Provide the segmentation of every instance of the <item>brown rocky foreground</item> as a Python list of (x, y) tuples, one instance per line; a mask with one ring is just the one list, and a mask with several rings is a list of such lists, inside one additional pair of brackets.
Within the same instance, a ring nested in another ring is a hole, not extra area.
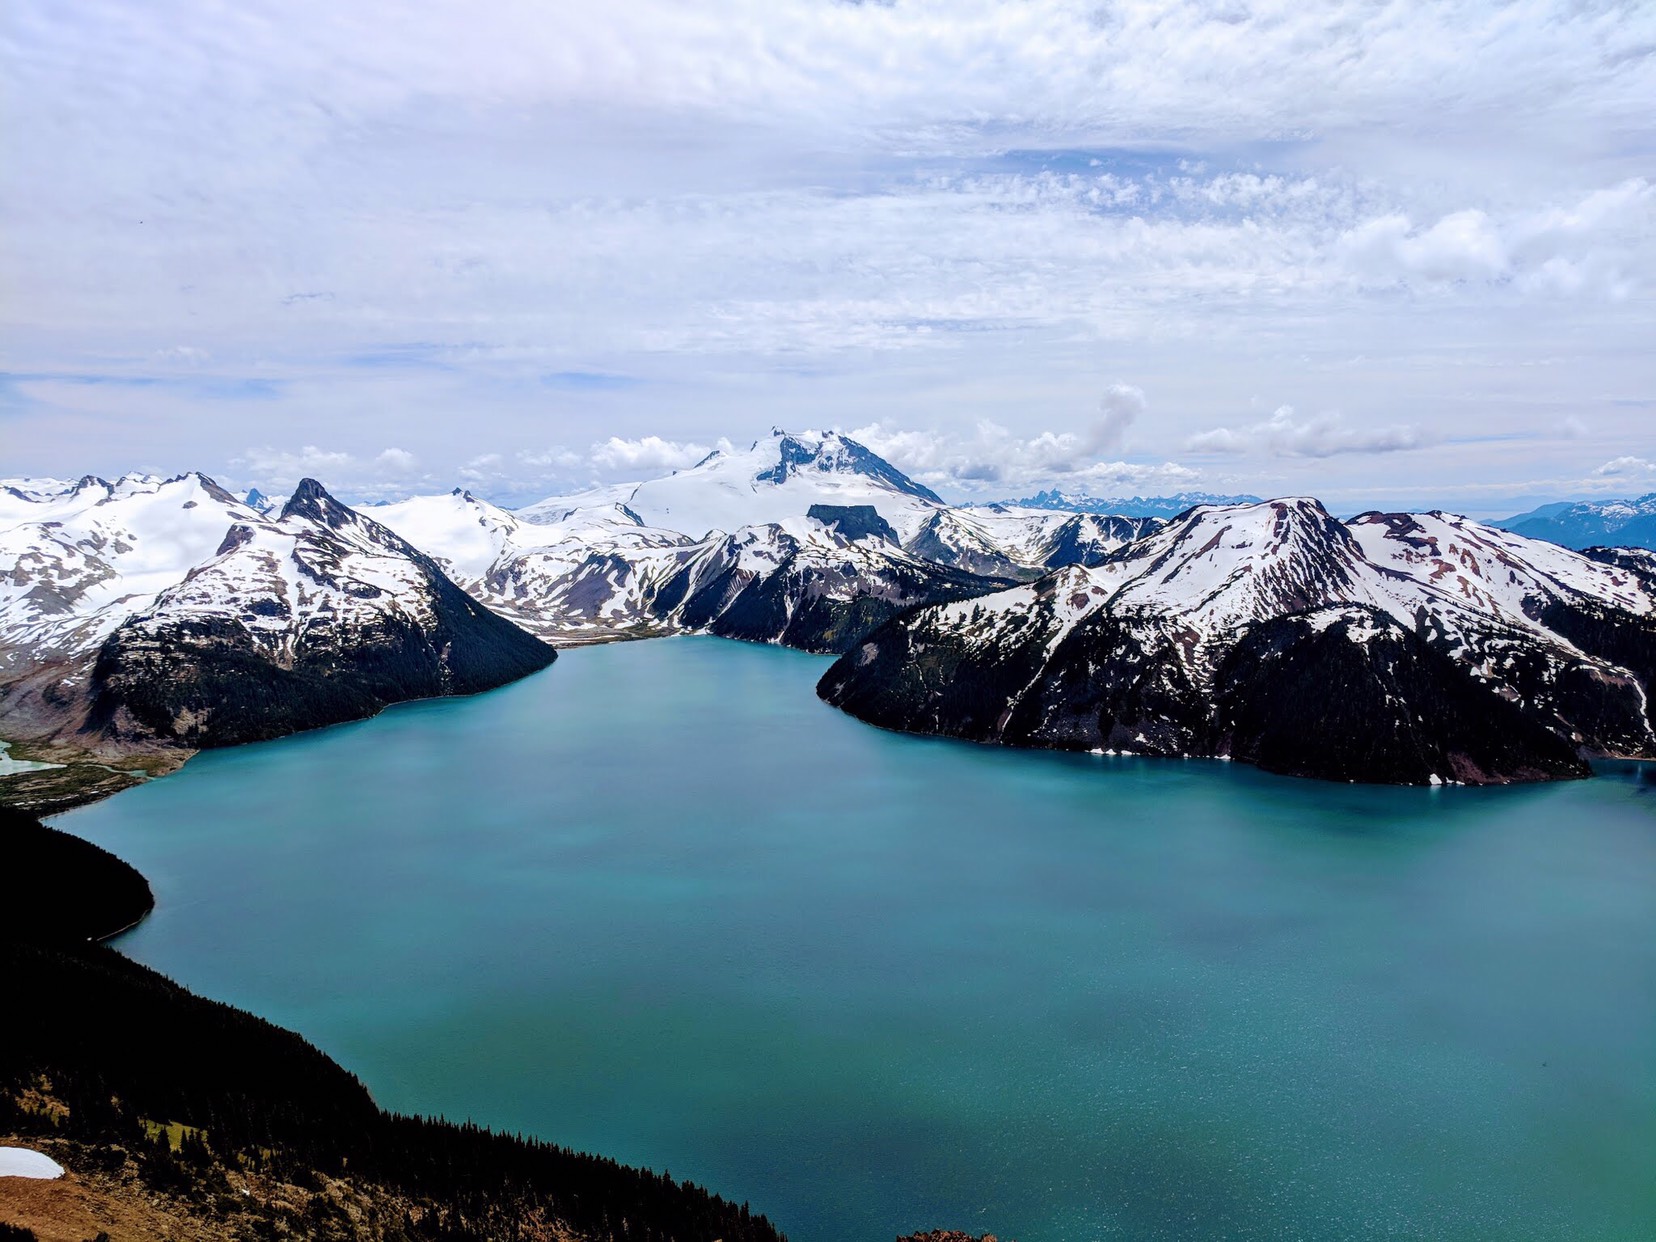
[[(0, 1137), (0, 1146), (28, 1146), (50, 1155), (67, 1170), (60, 1179), (0, 1178), (0, 1222), (31, 1231), (39, 1242), (221, 1242), (232, 1240), (316, 1239), (356, 1242), (401, 1242), (437, 1226), (430, 1204), (369, 1181), (302, 1172), (297, 1177), (241, 1167), (237, 1162), (210, 1159), (160, 1178), (152, 1153), (24, 1135)], [(518, 1242), (579, 1242), (579, 1237), (550, 1219), (520, 1216), (500, 1236)]]

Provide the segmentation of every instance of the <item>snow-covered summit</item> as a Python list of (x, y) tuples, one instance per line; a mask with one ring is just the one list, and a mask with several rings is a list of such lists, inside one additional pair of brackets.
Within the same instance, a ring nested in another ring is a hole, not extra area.
[(575, 496), (553, 497), (517, 511), (526, 521), (558, 520), (577, 509), (620, 503), (637, 515), (642, 524), (699, 537), (806, 515), (812, 505), (871, 505), (907, 539), (943, 502), (938, 496), (859, 443), (833, 431), (777, 431), (742, 450), (712, 452), (693, 467), (637, 484), (598, 488)]
[(473, 691), (545, 666), (553, 652), (464, 593), (433, 560), (389, 528), (337, 501), (316, 480), (303, 480), (275, 518), (250, 507), (202, 474), (82, 481), (68, 489), (45, 489), (24, 503), (24, 520), (0, 519), (0, 734), (69, 755), (227, 744), (366, 715), (400, 698)]
[(233, 526), (265, 520), (202, 473), (190, 473), (167, 479), (131, 474), (113, 482), (89, 477), (58, 489), (0, 508), (0, 651), (43, 652), (82, 649), (103, 639), (117, 625), (146, 606), (160, 592), (181, 581), (189, 571), (212, 558)]
[[(1342, 523), (1309, 496), (1245, 505), (1200, 507), (1090, 564), (1074, 563), (1027, 585), (910, 612), (866, 638), (854, 659), (840, 662), (824, 681), (829, 700), (885, 725), (1021, 744), (1103, 747), (1153, 754), (1230, 754), (1245, 718), (1263, 728), (1284, 711), (1338, 724), (1343, 745), (1387, 757), (1351, 767), (1333, 750), (1307, 766), (1283, 757), (1278, 770), (1419, 780), (1452, 759), (1458, 780), (1523, 779), (1586, 773), (1575, 754), (1656, 756), (1649, 691), (1656, 671), (1656, 578), (1641, 559), (1627, 555), (1585, 556), (1449, 514), (1375, 514)], [(1427, 736), (1418, 728), (1435, 710), (1455, 729)], [(1353, 646), (1367, 651), (1353, 662), (1339, 653)], [(1512, 750), (1503, 742), (1527, 732), (1529, 740)]]

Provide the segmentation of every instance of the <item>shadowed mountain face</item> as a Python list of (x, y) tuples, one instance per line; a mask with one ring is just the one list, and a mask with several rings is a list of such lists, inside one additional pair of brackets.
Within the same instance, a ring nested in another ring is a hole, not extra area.
[(658, 615), (687, 630), (753, 641), (767, 641), (818, 653), (843, 652), (875, 627), (918, 605), (966, 598), (996, 589), (1006, 583), (913, 557), (870, 529), (868, 518), (850, 518), (856, 537), (843, 534), (845, 518), (836, 515), (832, 527), (822, 527), (815, 518), (803, 524), (752, 526), (706, 546), (661, 587), (652, 604)]
[(1473, 678), (1449, 657), (1384, 614), (1357, 606), (1282, 617), (1256, 625), (1228, 654), (1215, 676), (1214, 750), (1274, 772), (1338, 780), (1416, 783), (1433, 778), (1476, 784), (1585, 777), (1590, 771), (1569, 742)]
[(487, 690), (545, 667), (556, 657), (553, 649), (496, 615), (454, 585), (431, 560), (389, 530), (334, 500), (315, 480), (305, 480), (281, 512), (281, 539), (272, 548), (246, 527), (233, 529), (218, 559), (114, 632), (98, 651), (85, 730), (109, 737), (158, 738), (193, 748), (238, 744), (370, 715), (395, 701)]
[[(576, 642), (697, 632), (836, 653), (904, 608), (998, 590), (1011, 576), (986, 576), (956, 565), (933, 561), (900, 545), (899, 531), (874, 504), (831, 504), (812, 501), (796, 516), (701, 537), (645, 526), (631, 509), (613, 505), (559, 512), (556, 519), (530, 522), (461, 492), (445, 497), (419, 498), (375, 512), (435, 555), (469, 592), (516, 622), (550, 639)], [(1001, 558), (1017, 574), (1032, 572)]]
[(818, 689), (826, 701), (884, 727), (1010, 744), (1160, 755), (1230, 756), (1281, 772), (1343, 780), (1491, 783), (1586, 776), (1582, 754), (1656, 755), (1648, 704), (1656, 668), (1656, 599), (1638, 570), (1611, 556), (1603, 563), (1445, 515), (1366, 515), (1342, 524), (1310, 499), (1196, 510), (1091, 567), (1072, 566), (1026, 586), (906, 614), (871, 634), (829, 670)]
[(265, 516), (198, 475), (171, 480), (124, 480), (47, 500), (39, 519), (2, 532), (16, 547), (12, 589), (0, 606), (0, 733), (50, 757), (126, 759), (152, 753), (234, 744), (362, 717), (405, 699), (481, 691), (543, 668), (556, 657), (552, 648), (495, 614), (448, 579), (436, 562), (388, 529), (337, 501), (312, 479), (304, 481), (275, 518)]

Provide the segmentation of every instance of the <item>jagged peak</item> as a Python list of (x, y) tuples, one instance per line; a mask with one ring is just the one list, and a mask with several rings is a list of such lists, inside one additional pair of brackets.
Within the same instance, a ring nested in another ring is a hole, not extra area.
[(283, 507), (279, 520), (285, 521), (292, 517), (298, 517), (318, 522), (329, 527), (337, 528), (357, 519), (356, 513), (333, 497), (317, 479), (307, 477), (302, 479)]
[(872, 450), (839, 432), (810, 429), (794, 432), (773, 428), (771, 440), (776, 452), (776, 463), (756, 472), (755, 482), (781, 484), (802, 472), (812, 470), (823, 473), (852, 474), (875, 480), (895, 491), (942, 505), (941, 497), (910, 478)]

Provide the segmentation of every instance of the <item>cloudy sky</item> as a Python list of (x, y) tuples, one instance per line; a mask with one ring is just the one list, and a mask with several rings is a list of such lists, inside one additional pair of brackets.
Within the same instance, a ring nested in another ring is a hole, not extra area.
[(842, 428), (952, 498), (1012, 496), (1050, 484), (1103, 495), (1181, 491), (1315, 492), (1341, 507), (1442, 505), (1492, 515), (1551, 498), (1656, 491), (1656, 4), (1600, 2), (945, 0), (493, 0), (9, 1), (0, 15), (0, 474), (63, 475), (194, 468), (274, 492), (308, 473), (359, 499), (463, 485), (503, 502), (659, 472), (779, 426)]

